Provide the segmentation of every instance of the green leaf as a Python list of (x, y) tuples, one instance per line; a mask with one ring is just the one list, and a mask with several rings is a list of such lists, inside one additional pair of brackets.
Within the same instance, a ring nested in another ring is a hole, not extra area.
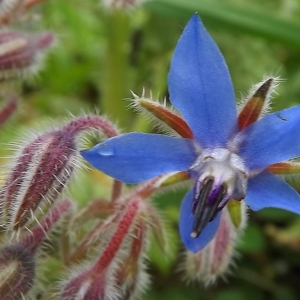
[(300, 28), (300, 24), (298, 20), (292, 20), (281, 17), (253, 5), (244, 5), (240, 6), (235, 4), (225, 3), (224, 1), (206, 0), (194, 1), (196, 0), (153, 0), (145, 4), (146, 8), (154, 12), (161, 14), (188, 19), (196, 12), (203, 18), (206, 24), (217, 25), (220, 29), (226, 27), (234, 30), (262, 36), (268, 39), (293, 46), (300, 47), (300, 40), (299, 36)]
[(259, 226), (254, 224), (249, 224), (249, 225), (242, 236), (241, 240), (238, 245), (238, 250), (244, 253), (253, 253), (262, 252), (266, 247), (267, 242), (265, 238), (265, 236), (263, 232)]

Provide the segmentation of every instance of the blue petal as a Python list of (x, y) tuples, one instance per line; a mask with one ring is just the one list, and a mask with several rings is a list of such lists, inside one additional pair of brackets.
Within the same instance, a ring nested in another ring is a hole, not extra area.
[(190, 235), (193, 229), (193, 224), (194, 216), (192, 212), (193, 188), (185, 197), (182, 202), (180, 210), (180, 214), (179, 227), (181, 238), (186, 248), (190, 251), (194, 253), (198, 252), (206, 246), (212, 239), (214, 237), (219, 226), (221, 213), (219, 213), (217, 217), (211, 222), (206, 226), (198, 238), (191, 238)]
[(300, 125), (300, 105), (267, 115), (244, 130), (236, 137), (238, 142), (239, 138), (242, 141), (239, 147), (239, 153), (244, 159), (247, 166), (250, 170), (255, 169), (263, 169), (272, 164), (295, 158), (300, 156), (300, 137), (299, 133)]
[(121, 181), (128, 183), (138, 183), (149, 179), (161, 174), (176, 171), (183, 171), (188, 169), (195, 160), (197, 156), (195, 149), (193, 140), (188, 139), (171, 137), (157, 134), (130, 133), (115, 137), (105, 141), (86, 151), (81, 151), (81, 155), (94, 167), (111, 176)]
[(235, 98), (230, 76), (224, 59), (218, 48), (204, 27), (198, 16), (194, 15), (185, 28), (182, 35), (179, 40), (172, 59), (168, 80), (170, 96), (171, 102), (180, 112), (192, 130), (197, 141), (204, 147), (226, 146), (226, 142), (233, 132), (236, 132), (236, 120), (237, 116)]
[(259, 210), (268, 207), (280, 208), (300, 214), (300, 197), (298, 193), (289, 185), (277, 176), (270, 173), (265, 171), (250, 179), (248, 183), (248, 187), (247, 194), (245, 200), (246, 204), (253, 210)]

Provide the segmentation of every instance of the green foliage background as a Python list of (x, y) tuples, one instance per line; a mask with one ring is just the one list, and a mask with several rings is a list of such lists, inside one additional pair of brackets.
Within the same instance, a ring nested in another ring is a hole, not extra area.
[[(138, 8), (127, 11), (106, 11), (99, 2), (86, 0), (47, 0), (36, 8), (41, 17), (39, 21), (31, 23), (27, 29), (34, 30), (46, 28), (56, 33), (58, 38), (56, 46), (46, 61), (44, 69), (36, 80), (9, 87), (20, 91), (23, 98), (21, 112), (1, 133), (3, 144), (12, 139), (12, 131), (17, 135), (26, 127), (36, 128), (39, 123), (50, 118), (55, 121), (67, 117), (69, 112), (75, 115), (85, 112), (99, 111), (117, 122), (124, 131), (151, 131), (152, 125), (127, 107), (129, 103), (123, 99), (131, 97), (130, 89), (139, 95), (143, 93), (162, 99), (168, 96), (166, 78), (172, 52), (183, 28), (193, 13), (197, 12), (223, 53), (230, 69), (235, 88), (237, 100), (241, 100), (251, 87), (266, 75), (280, 76), (283, 80), (274, 99), (273, 109), (277, 110), (300, 103), (300, 0), (192, 0), (150, 0)], [(249, 225), (239, 246), (240, 255), (237, 259), (231, 275), (226, 277), (226, 282), (221, 281), (206, 290), (200, 283), (185, 284), (177, 271), (179, 255), (181, 248), (176, 225), (179, 207), (184, 191), (165, 194), (153, 201), (164, 210), (165, 218), (170, 222), (171, 245), (167, 258), (158, 251), (156, 245), (152, 245), (150, 255), (152, 262), (149, 266), (153, 284), (143, 299), (183, 300), (251, 300), (276, 299), (295, 300), (300, 299), (300, 219), (292, 213), (271, 209), (249, 214)], [(81, 186), (72, 188), (81, 206), (100, 193), (105, 193), (93, 177), (84, 174), (80, 176)]]

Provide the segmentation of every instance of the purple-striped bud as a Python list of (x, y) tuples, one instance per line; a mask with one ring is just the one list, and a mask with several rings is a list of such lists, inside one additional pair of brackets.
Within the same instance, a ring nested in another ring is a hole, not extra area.
[(34, 257), (28, 249), (24, 248), (19, 244), (10, 246), (3, 248), (0, 252), (0, 298), (3, 300), (20, 299), (24, 295), (30, 290), (34, 283), (35, 271), (35, 264)]
[(246, 208), (243, 201), (230, 200), (227, 205), (222, 211), (222, 213), (219, 227), (215, 236), (206, 247), (197, 253), (192, 253), (186, 250), (186, 255), (183, 267), (188, 280), (198, 280), (202, 282), (206, 285), (212, 284), (220, 276), (224, 275), (230, 266), (235, 254), (235, 246), (240, 234), (245, 227), (246, 223)]
[[(147, 253), (149, 231), (154, 229), (155, 237), (160, 247), (165, 249), (164, 242), (165, 234), (163, 230), (161, 221), (156, 211), (147, 200), (153, 193), (161, 187), (167, 186), (183, 176), (176, 176), (169, 182), (169, 175), (157, 177), (137, 186), (128, 193), (106, 204), (101, 200), (95, 201), (90, 205), (76, 218), (76, 222), (81, 221), (80, 223), (84, 222), (88, 216), (90, 217), (100, 216), (99, 211), (101, 207), (105, 213), (112, 211), (116, 212), (105, 220), (100, 220), (81, 242), (75, 250), (67, 259), (68, 264), (77, 263), (86, 257), (88, 253), (88, 249), (94, 248), (101, 244), (102, 248), (100, 256), (95, 264), (89, 269), (82, 272), (81, 274), (73, 276), (62, 290), (60, 299), (64, 300), (87, 299), (95, 300), (104, 299), (115, 296), (124, 300), (139, 297), (149, 283), (149, 279), (145, 269), (146, 251)], [(112, 290), (112, 282), (119, 290)]]
[(53, 44), (54, 38), (52, 33), (47, 32), (32, 34), (9, 30), (9, 29), (0, 31), (0, 82), (3, 81), (27, 76), (38, 71), (40, 63), (46, 49), (47, 49)]
[(140, 208), (142, 202), (140, 198), (133, 198), (127, 205), (124, 212), (120, 215), (118, 211), (119, 218), (114, 232), (110, 239), (109, 239), (96, 262), (89, 269), (74, 277), (64, 286), (60, 298), (62, 300), (75, 300), (79, 299), (88, 300), (99, 300), (114, 299), (117, 293), (115, 286), (115, 279), (114, 275), (118, 259), (118, 255), (120, 252), (123, 241), (127, 238), (131, 228), (139, 212)]
[(56, 223), (68, 212), (72, 205), (72, 203), (68, 200), (64, 200), (51, 210), (48, 216), (44, 218), (41, 222), (32, 229), (31, 232), (24, 236), (20, 242), (12, 245), (6, 246), (0, 250), (0, 299), (3, 300), (20, 299), (29, 292), (34, 284), (35, 274), (35, 254), (38, 248), (45, 239), (47, 234)]
[(15, 165), (10, 172), (1, 190), (0, 198), (0, 202), (3, 207), (2, 212), (2, 218), (6, 228), (7, 229), (17, 230), (28, 225), (28, 221), (32, 219), (33, 213), (37, 218), (37, 207), (40, 213), (49, 208), (65, 187), (69, 181), (77, 164), (79, 152), (76, 139), (83, 130), (92, 129), (98, 129), (108, 136), (111, 136), (117, 133), (112, 125), (101, 117), (95, 116), (85, 116), (73, 120), (60, 130), (52, 131), (39, 136), (22, 149), (17, 157)]

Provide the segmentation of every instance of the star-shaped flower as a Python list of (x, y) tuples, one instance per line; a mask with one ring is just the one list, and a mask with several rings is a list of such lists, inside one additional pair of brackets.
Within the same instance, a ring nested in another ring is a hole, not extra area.
[[(260, 86), (238, 116), (233, 88), (226, 64), (218, 48), (203, 26), (198, 16), (194, 15), (187, 25), (177, 45), (172, 59), (168, 80), (171, 104), (180, 112), (182, 118), (166, 110), (161, 112), (161, 116), (166, 114), (167, 123), (176, 126), (181, 137), (174, 137), (158, 134), (130, 133), (109, 139), (89, 150), (82, 152), (82, 156), (93, 166), (116, 179), (129, 183), (138, 183), (164, 173), (186, 171), (195, 182), (194, 186), (182, 201), (179, 224), (181, 237), (186, 247), (193, 252), (199, 251), (213, 238), (219, 225), (221, 212), (230, 199), (244, 200), (248, 206), (254, 210), (270, 207), (282, 208), (300, 214), (300, 196), (292, 187), (275, 174), (299, 172), (299, 164), (286, 161), (300, 156), (300, 140), (299, 136), (300, 122), (300, 105), (267, 115), (259, 119), (263, 106), (263, 102), (273, 79), (268, 80)], [(156, 114), (160, 115), (157, 108)]]

